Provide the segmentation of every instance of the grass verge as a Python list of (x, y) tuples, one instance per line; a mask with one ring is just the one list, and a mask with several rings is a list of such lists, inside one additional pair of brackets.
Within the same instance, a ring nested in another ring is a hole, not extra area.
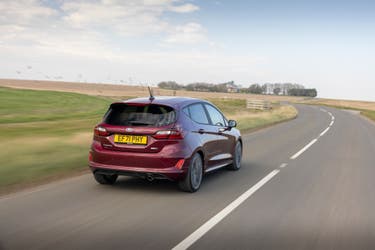
[(360, 114), (375, 122), (375, 103), (368, 107), (372, 108), (370, 109), (358, 108), (354, 106), (347, 106), (348, 103), (344, 103), (347, 105), (337, 105), (324, 102), (312, 102), (310, 103), (302, 103), (304, 104), (313, 105), (317, 105), (322, 106), (331, 107), (339, 109), (353, 110), (361, 112), (360, 113)]
[[(0, 87), (0, 145), (5, 145), (0, 152), (0, 195), (24, 188), (44, 183), (67, 176), (73, 175), (87, 170), (87, 157), (92, 135), (92, 130), (96, 123), (100, 120), (113, 99), (73, 93), (14, 89)], [(240, 131), (245, 132), (293, 118), (298, 114), (293, 107), (276, 105), (272, 111), (247, 111), (245, 100), (233, 99), (211, 99), (213, 103), (223, 110), (229, 119), (237, 119)]]
[(316, 98), (318, 99), (313, 99), (304, 101), (300, 101), (296, 103), (315, 105), (331, 107), (341, 109), (355, 110), (360, 112), (360, 114), (368, 118), (373, 121), (375, 121), (375, 102), (365, 101), (356, 101), (344, 100), (326, 99)]
[(242, 115), (239, 117), (233, 116), (233, 119), (236, 119), (238, 123), (238, 129), (240, 129), (242, 134), (247, 133), (273, 125), (296, 118), (298, 111), (292, 106), (288, 105), (286, 106), (280, 106), (268, 111), (261, 112), (253, 114)]
[(289, 105), (285, 105), (281, 106), (278, 102), (273, 103), (273, 109), (265, 111), (259, 111), (246, 109), (246, 100), (242, 99), (211, 99), (209, 100), (222, 110), (228, 119), (232, 119), (236, 120), (238, 124), (237, 128), (241, 130), (241, 133), (246, 133), (282, 122), (293, 119), (297, 116), (298, 112), (293, 106)]
[(361, 114), (375, 122), (375, 111), (371, 110), (361, 110)]

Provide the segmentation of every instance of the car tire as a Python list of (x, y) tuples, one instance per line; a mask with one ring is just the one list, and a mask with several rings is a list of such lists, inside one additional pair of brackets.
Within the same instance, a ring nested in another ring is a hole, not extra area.
[(94, 177), (96, 181), (100, 184), (105, 185), (113, 185), (116, 181), (118, 177), (118, 175), (108, 175), (96, 173), (94, 173)]
[(238, 170), (241, 168), (242, 152), (242, 145), (240, 141), (239, 140), (236, 144), (233, 157), (233, 163), (228, 166), (228, 169), (237, 171)]
[(179, 181), (179, 188), (183, 191), (192, 193), (197, 191), (200, 187), (202, 181), (203, 175), (203, 161), (201, 156), (197, 153), (195, 153), (190, 162), (187, 174), (183, 180)]

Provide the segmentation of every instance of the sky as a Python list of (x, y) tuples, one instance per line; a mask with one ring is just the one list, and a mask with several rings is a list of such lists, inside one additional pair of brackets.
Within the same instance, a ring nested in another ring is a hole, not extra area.
[(307, 88), (317, 88), (319, 97), (375, 101), (375, 1), (351, 1), (257, 0), (101, 0), (97, 1), (43, 0), (0, 0), (0, 78), (9, 78), (150, 85), (169, 80), (183, 84), (198, 82), (220, 83), (232, 81), (244, 87), (254, 83), (301, 83)]

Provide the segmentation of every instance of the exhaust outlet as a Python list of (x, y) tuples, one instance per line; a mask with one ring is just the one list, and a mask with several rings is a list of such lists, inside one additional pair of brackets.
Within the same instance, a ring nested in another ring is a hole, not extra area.
[(152, 182), (154, 179), (152, 175), (150, 174), (148, 174), (146, 178), (149, 182)]

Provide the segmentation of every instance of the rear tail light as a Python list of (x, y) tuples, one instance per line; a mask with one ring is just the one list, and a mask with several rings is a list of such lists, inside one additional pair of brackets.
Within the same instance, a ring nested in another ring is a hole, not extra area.
[(91, 161), (93, 160), (93, 156), (91, 151), (90, 150), (88, 160)]
[(95, 127), (94, 132), (95, 135), (100, 136), (108, 136), (109, 134), (107, 130), (106, 129), (106, 128), (100, 126), (96, 126), (98, 127)]
[(162, 130), (157, 132), (152, 136), (156, 139), (183, 139), (183, 135), (180, 131), (174, 130)]

